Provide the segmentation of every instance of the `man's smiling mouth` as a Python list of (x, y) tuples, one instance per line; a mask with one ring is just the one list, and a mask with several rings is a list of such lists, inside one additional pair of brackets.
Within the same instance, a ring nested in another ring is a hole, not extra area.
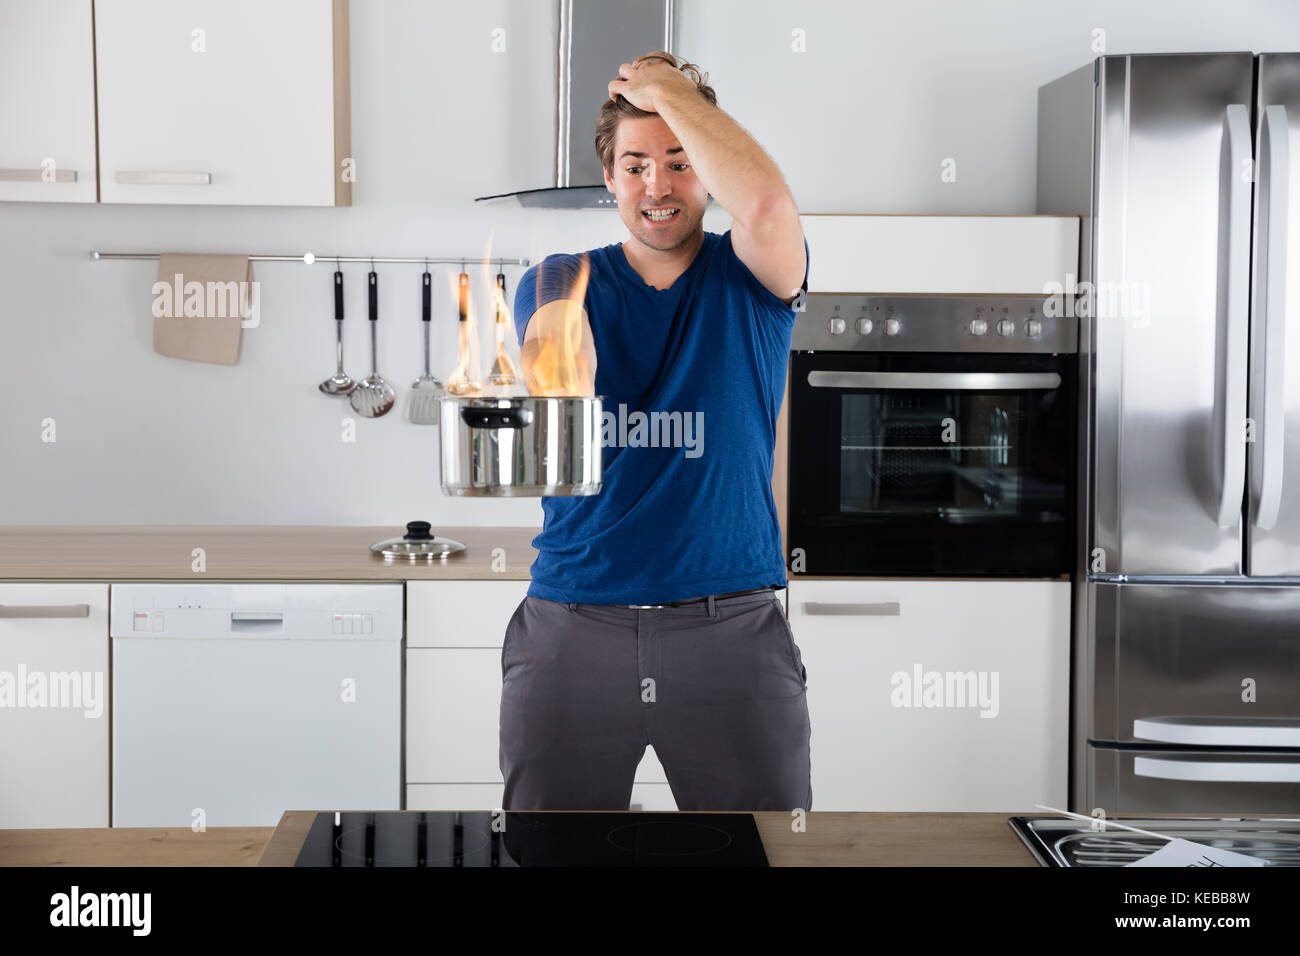
[(676, 208), (667, 207), (648, 210), (643, 210), (641, 215), (653, 222), (665, 222), (671, 219), (681, 211)]

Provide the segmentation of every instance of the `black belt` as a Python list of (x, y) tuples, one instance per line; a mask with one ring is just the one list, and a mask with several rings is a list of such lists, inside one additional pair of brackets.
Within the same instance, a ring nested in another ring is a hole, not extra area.
[(639, 605), (626, 605), (624, 607), (641, 608), (678, 607), (706, 602), (711, 598), (717, 600), (764, 592), (775, 589), (777, 586), (772, 585), (763, 587), (706, 596), (659, 604)]

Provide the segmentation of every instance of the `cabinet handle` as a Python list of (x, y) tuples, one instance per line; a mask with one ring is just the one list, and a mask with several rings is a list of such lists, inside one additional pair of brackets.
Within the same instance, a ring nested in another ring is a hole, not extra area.
[(901, 607), (899, 602), (860, 603), (845, 603), (803, 602), (804, 613), (810, 615), (844, 615), (897, 616), (901, 615)]
[(127, 171), (116, 173), (116, 180), (117, 184), (144, 185), (211, 185), (211, 174), (206, 172)]
[(80, 604), (45, 606), (0, 605), (0, 619), (45, 618), (69, 618), (88, 617), (90, 612), (89, 604)]
[[(43, 169), (0, 169), (0, 181), (11, 182), (43, 182)], [(56, 168), (54, 182), (77, 182), (77, 172), (74, 170)]]

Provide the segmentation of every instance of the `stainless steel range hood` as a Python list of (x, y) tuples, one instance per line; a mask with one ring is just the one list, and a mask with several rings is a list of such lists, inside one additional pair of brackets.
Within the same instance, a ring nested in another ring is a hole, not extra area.
[(555, 166), (554, 185), (475, 198), (479, 201), (515, 198), (521, 206), (557, 209), (617, 208), (615, 198), (604, 185), (602, 168), (594, 147), (596, 119), (601, 106), (608, 97), (608, 83), (617, 77), (619, 65), (656, 50), (673, 51), (674, 0), (558, 0), (557, 93)]

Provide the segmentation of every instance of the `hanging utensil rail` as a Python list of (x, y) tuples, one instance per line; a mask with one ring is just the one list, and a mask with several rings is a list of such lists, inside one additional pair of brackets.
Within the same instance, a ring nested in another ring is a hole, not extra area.
[[(340, 263), (344, 262), (355, 263), (432, 264), (449, 264), (462, 265), (488, 262), (499, 265), (529, 266), (530, 262), (528, 258), (493, 258), (485, 260), (476, 256), (458, 257), (400, 257), (319, 255), (308, 253), (296, 256), (280, 255), (249, 255), (249, 259), (255, 261), (275, 261), (298, 262), (311, 265), (316, 262)], [(158, 259), (160, 254), (151, 253), (102, 252), (95, 250), (89, 253), (91, 260), (112, 259)]]

